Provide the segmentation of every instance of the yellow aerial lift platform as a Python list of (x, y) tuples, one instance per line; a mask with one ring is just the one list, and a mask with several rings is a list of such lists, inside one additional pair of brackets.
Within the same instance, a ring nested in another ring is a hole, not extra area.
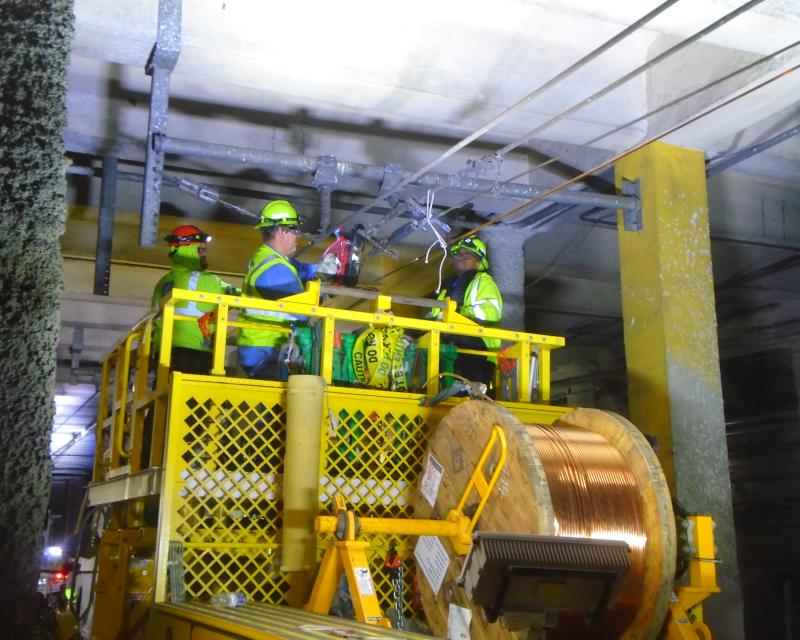
[[(611, 602), (614, 592), (625, 601), (624, 577), (609, 578), (609, 572), (583, 567), (579, 584), (563, 578), (530, 578), (565, 567), (523, 570), (538, 595), (522, 627), (558, 638), (558, 603), (583, 590), (600, 589), (604, 595), (591, 603), (595, 616), (618, 617), (614, 606), (624, 608), (625, 625), (618, 637), (655, 637), (667, 626), (671, 637), (704, 637), (699, 602), (716, 589), (710, 528), (694, 527), (706, 547), (701, 553), (683, 552), (692, 567), (692, 593), (673, 589), (675, 560), (680, 548), (669, 496), (654, 454), (636, 429), (616, 415), (550, 406), (550, 350), (564, 345), (563, 338), (481, 327), (456, 313), (453, 303), (444, 303), (442, 322), (400, 317), (391, 312), (392, 297), (375, 294), (371, 312), (325, 307), (319, 284), (313, 281), (304, 293), (275, 301), (175, 290), (163, 309), (161, 346), (153, 360), (153, 317), (144, 320), (104, 359), (94, 473), (88, 500), (104, 516), (98, 551), (92, 636), (99, 639), (133, 637), (147, 630), (152, 638), (234, 638), (410, 635), (407, 630), (395, 631), (301, 611), (311, 595), (316, 568), (334, 538), (329, 529), (314, 527), (314, 521), (340, 495), (358, 519), (441, 520), (458, 502), (496, 427), (508, 441), (509, 457), (475, 530), (567, 538), (603, 538), (604, 522), (592, 521), (593, 532), (573, 536), (558, 529), (569, 488), (560, 487), (542, 435), (529, 435), (537, 427), (562, 423), (558, 432), (587, 432), (621, 457), (642, 522), (641, 543), (632, 544), (630, 571), (654, 602)], [(400, 526), (370, 533), (362, 548), (380, 610), (396, 609), (406, 619), (427, 618), (432, 634), (447, 636), (449, 606), (472, 611), (468, 634), (488, 638), (511, 634), (521, 613), (508, 601), (494, 603), (499, 622), (487, 623), (450, 574), (481, 563), (443, 538), (423, 536), (427, 551)], [(309, 375), (291, 376), (288, 383), (238, 378), (225, 368), (228, 334), (240, 326), (237, 311), (245, 307), (307, 316), (316, 329), (315, 364)], [(341, 386), (334, 378), (338, 331), (388, 326), (419, 334), (415, 348), (426, 351), (422, 382), (405, 391)], [(419, 401), (440, 392), (439, 350), (443, 334), (497, 337), (504, 343), (503, 357), (513, 364), (511, 399), (500, 402), (451, 397), (435, 405)], [(194, 321), (173, 313), (178, 299), (215, 303), (212, 374), (201, 376), (170, 372), (169, 359), (173, 322)], [(249, 604), (232, 610), (211, 607), (211, 596), (228, 592), (242, 592)], [(400, 580), (384, 567), (388, 551), (395, 550), (407, 572)], [(589, 469), (578, 445), (572, 451), (576, 470)], [(538, 542), (518, 544), (524, 556)], [(639, 567), (643, 552), (648, 554), (647, 571)], [(505, 572), (516, 580), (516, 564)], [(467, 500), (465, 513), (478, 506)]]

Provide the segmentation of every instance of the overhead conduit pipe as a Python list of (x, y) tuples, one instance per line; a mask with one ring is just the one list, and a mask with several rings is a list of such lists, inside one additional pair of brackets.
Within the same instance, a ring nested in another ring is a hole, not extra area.
[[(162, 147), (165, 153), (202, 158), (228, 161), (257, 166), (278, 173), (291, 173), (314, 174), (319, 168), (319, 159), (306, 156), (208, 143), (169, 137), (164, 137)], [(633, 210), (638, 206), (638, 201), (631, 197), (579, 192), (557, 192), (546, 198), (555, 202), (600, 206), (606, 208)], [(336, 173), (337, 177), (362, 179), (381, 184), (389, 171), (393, 177), (411, 176), (411, 172), (397, 171), (396, 168), (337, 160)], [(413, 181), (411, 185), (431, 188), (446, 185), (451, 190), (473, 193), (493, 193), (494, 181), (479, 179), (464, 179), (450, 187), (451, 175), (437, 173), (428, 173)], [(513, 199), (528, 200), (544, 194), (548, 188), (513, 183), (497, 186), (496, 195)]]

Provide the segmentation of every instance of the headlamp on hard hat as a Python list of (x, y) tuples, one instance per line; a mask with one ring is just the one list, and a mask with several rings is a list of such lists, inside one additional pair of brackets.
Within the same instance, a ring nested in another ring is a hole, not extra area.
[(484, 242), (475, 236), (470, 236), (461, 240), (451, 247), (449, 251), (452, 256), (456, 256), (460, 251), (468, 251), (479, 260), (479, 269), (484, 270), (488, 269), (488, 251)]
[(206, 244), (212, 240), (212, 237), (193, 225), (183, 225), (176, 228), (168, 235), (164, 238), (169, 244), (170, 247), (185, 246), (195, 244)]

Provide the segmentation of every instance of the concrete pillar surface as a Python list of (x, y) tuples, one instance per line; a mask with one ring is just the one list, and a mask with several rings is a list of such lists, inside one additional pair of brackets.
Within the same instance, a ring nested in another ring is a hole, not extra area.
[(525, 316), (525, 267), (523, 245), (528, 236), (518, 229), (504, 228), (501, 224), (484, 229), (480, 234), (488, 248), (490, 267), (489, 271), (496, 282), (503, 297), (504, 306), (501, 327), (509, 329), (524, 330)]
[(708, 621), (715, 637), (743, 638), (742, 615), (720, 371), (710, 243), (704, 156), (701, 152), (656, 142), (622, 159), (615, 168), (618, 188), (624, 179), (640, 181), (643, 230), (626, 231), (619, 213), (619, 241), (624, 331), (631, 419), (642, 431), (658, 438), (658, 455), (673, 494), (689, 512), (712, 515), (716, 524), (715, 536), (720, 562), (718, 576), (723, 593), (707, 600)]

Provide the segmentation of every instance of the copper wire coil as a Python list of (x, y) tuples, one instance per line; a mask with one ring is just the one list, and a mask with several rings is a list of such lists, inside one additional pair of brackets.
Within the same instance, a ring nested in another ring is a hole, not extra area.
[[(644, 508), (634, 475), (621, 453), (601, 435), (578, 427), (563, 425), (556, 427), (530, 423), (525, 427), (532, 440), (544, 467), (555, 516), (556, 535), (626, 541), (631, 549), (629, 573), (618, 600), (612, 611), (603, 617), (596, 630), (615, 634), (625, 629), (633, 618), (640, 600), (644, 575), (646, 535), (644, 524)], [(582, 621), (572, 621), (579, 626)]]

